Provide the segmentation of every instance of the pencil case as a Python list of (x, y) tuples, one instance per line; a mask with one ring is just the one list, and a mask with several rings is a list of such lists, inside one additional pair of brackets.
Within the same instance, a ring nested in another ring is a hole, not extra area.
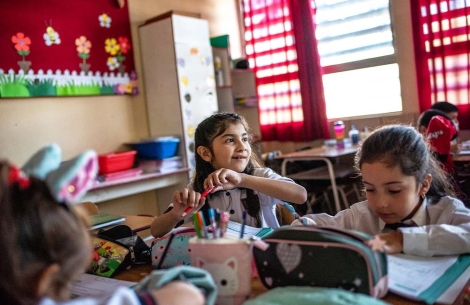
[(92, 237), (93, 250), (91, 263), (87, 271), (89, 273), (105, 277), (112, 277), (127, 267), (132, 264), (141, 264), (150, 262), (150, 249), (140, 237), (134, 233), (130, 227), (125, 225), (119, 225), (107, 230), (102, 230)]
[(324, 226), (286, 226), (275, 230), (270, 234), (261, 239), (266, 243), (264, 247), (253, 247), (253, 256), (259, 277), (263, 285), (268, 289), (285, 286), (312, 286), (332, 288), (339, 288), (368, 295), (379, 298), (384, 296), (387, 292), (387, 260), (385, 252), (375, 251), (363, 243), (372, 237), (360, 232)]
[[(162, 263), (159, 269), (165, 269), (176, 266), (185, 265), (191, 265), (191, 259), (189, 251), (189, 239), (194, 236), (197, 236), (194, 227), (180, 227), (176, 229), (172, 229), (175, 235), (169, 247)], [(151, 251), (151, 257), (152, 265), (156, 268), (159, 264), (169, 240), (170, 240), (171, 232), (152, 242)]]

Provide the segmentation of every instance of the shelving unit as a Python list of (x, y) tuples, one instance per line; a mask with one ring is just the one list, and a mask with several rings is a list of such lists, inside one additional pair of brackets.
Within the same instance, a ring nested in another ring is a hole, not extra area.
[[(223, 81), (223, 85), (217, 85), (216, 88), (219, 111), (231, 112), (235, 112), (245, 117), (254, 135), (259, 137), (260, 133), (259, 125), (258, 106), (258, 100), (256, 88), (255, 75), (254, 71), (247, 69), (231, 69), (231, 61), (229, 52), (229, 48), (216, 47), (212, 47), (214, 61), (218, 57), (221, 63), (221, 70)], [(215, 77), (217, 80), (217, 75)]]
[(121, 179), (98, 183), (90, 189), (82, 200), (84, 202), (91, 201), (89, 202), (98, 203), (118, 198), (153, 190), (160, 189), (187, 181), (187, 175), (190, 168), (182, 168), (166, 173), (154, 173), (138, 175), (139, 176), (128, 177)]

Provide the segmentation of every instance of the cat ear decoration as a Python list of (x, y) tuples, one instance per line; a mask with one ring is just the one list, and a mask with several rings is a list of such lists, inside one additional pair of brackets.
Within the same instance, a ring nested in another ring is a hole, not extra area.
[(33, 176), (44, 181), (48, 173), (55, 170), (60, 166), (61, 162), (62, 155), (61, 150), (59, 146), (55, 144), (51, 144), (42, 148), (33, 155), (21, 169), (25, 174), (29, 176)]
[(70, 160), (62, 163), (57, 170), (51, 172), (46, 178), (46, 182), (54, 197), (60, 202), (64, 201), (68, 203), (74, 203), (84, 196), (88, 190), (93, 184), (96, 179), (98, 171), (98, 166), (97, 155), (95, 151), (89, 150)]
[(29, 176), (34, 176), (45, 181), (55, 199), (60, 202), (74, 203), (79, 201), (81, 198), (93, 184), (98, 174), (98, 164), (96, 152), (90, 150), (86, 151), (73, 159), (61, 163), (61, 149), (57, 144), (52, 144), (43, 148), (33, 155), (26, 164), (22, 167), (22, 171)]

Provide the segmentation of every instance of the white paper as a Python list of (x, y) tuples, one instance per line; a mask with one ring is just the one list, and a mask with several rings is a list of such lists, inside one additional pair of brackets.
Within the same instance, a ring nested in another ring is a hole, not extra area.
[(129, 287), (133, 286), (137, 283), (133, 282), (120, 280), (98, 276), (90, 274), (82, 274), (79, 279), (72, 285), (71, 290), (71, 298), (83, 298), (87, 297), (92, 298), (100, 298), (98, 299), (106, 298), (112, 295), (117, 288), (122, 286)]
[[(427, 289), (440, 277), (444, 274), (444, 272), (456, 262), (458, 258), (457, 256), (427, 257), (422, 257), (403, 254), (396, 254), (392, 255), (388, 255), (388, 284), (389, 290), (395, 293), (415, 300), (421, 293)], [(470, 267), (438, 298), (438, 303), (451, 304), (463, 288), (468, 278)]]
[[(240, 236), (242, 224), (236, 222), (230, 221), (229, 221), (227, 225), (227, 230), (225, 236), (225, 237), (230, 238), (240, 238)], [(245, 225), (244, 231), (243, 238), (250, 238), (253, 236), (255, 236), (258, 232), (262, 230), (262, 228), (250, 227), (252, 226)]]

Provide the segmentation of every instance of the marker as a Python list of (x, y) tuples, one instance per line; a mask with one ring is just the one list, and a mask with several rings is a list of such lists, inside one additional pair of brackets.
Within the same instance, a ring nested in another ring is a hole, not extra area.
[(202, 232), (205, 239), (208, 239), (208, 235), (205, 222), (204, 219), (203, 213), (200, 211), (198, 211), (197, 214), (198, 221)]
[[(210, 192), (213, 188), (212, 186), (211, 188), (207, 188), (201, 195), (201, 199), (206, 197)], [(187, 207), (183, 213), (182, 213), (181, 217), (185, 217), (193, 208), (194, 207)]]
[(230, 215), (227, 211), (223, 211), (220, 216), (220, 237), (224, 238), (227, 229), (227, 225), (229, 221)]
[(217, 227), (213, 208), (209, 208), (208, 212), (211, 225), (212, 229), (213, 237), (215, 239), (219, 238), (217, 236)]
[(197, 213), (193, 213), (192, 217), (193, 219), (193, 223), (196, 233), (196, 234), (198, 238), (202, 238), (201, 228), (200, 227), (198, 219)]
[(244, 232), (246, 224), (247, 212), (245, 211), (247, 210), (243, 211), (243, 220), (240, 233), (240, 238), (243, 238), (244, 234)]

